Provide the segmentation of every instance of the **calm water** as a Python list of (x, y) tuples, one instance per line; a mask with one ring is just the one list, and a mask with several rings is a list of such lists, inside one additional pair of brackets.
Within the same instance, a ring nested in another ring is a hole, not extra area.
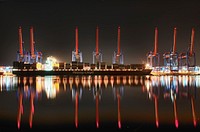
[(24, 130), (65, 130), (72, 129), (77, 130), (82, 129), (96, 129), (100, 130), (105, 129), (141, 131), (148, 128), (158, 130), (162, 128), (178, 130), (187, 128), (190, 129), (195, 130), (199, 129), (200, 105), (200, 76), (116, 76), (55, 76), (33, 77), (0, 76), (0, 131), (7, 130), (15, 130), (19, 131)]

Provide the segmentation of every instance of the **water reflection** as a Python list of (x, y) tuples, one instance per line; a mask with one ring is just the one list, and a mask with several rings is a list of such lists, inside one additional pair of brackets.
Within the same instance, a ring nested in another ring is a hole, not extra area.
[(24, 114), (24, 109), (23, 105), (24, 101), (23, 102), (24, 98), (30, 101), (29, 104), (30, 106), (29, 110), (30, 108), (29, 117), (29, 125), (31, 129), (32, 127), (32, 123), (34, 112), (34, 99), (38, 97), (38, 95), (35, 95), (39, 92), (36, 93), (36, 88), (37, 88), (35, 84), (36, 84), (36, 80), (35, 79), (37, 78), (29, 77), (31, 78), (27, 77), (22, 77), (18, 78), (18, 87), (17, 91), (18, 107), (17, 124), (19, 130), (20, 127), (22, 115)]
[[(197, 121), (198, 119), (196, 111), (195, 102), (197, 97), (197, 90), (200, 86), (200, 76), (60, 76), (48, 76), (40, 77), (42, 76), (34, 77), (8, 77), (0, 76), (0, 93), (4, 91), (16, 91), (17, 93), (18, 108), (17, 119), (17, 128), (20, 129), (22, 117), (27, 111), (24, 110), (24, 105), (29, 105), (29, 127), (32, 128), (33, 122), (33, 117), (35, 112), (34, 103), (43, 96), (44, 99), (51, 100), (56, 100), (57, 94), (65, 92), (71, 94), (71, 100), (74, 105), (74, 124), (77, 129), (79, 126), (79, 106), (80, 100), (84, 99), (83, 95), (88, 91), (92, 91), (91, 94), (92, 98), (95, 100), (95, 120), (96, 128), (100, 128), (100, 116), (99, 105), (104, 95), (107, 89), (112, 91), (113, 98), (116, 103), (117, 101), (117, 124), (118, 128), (123, 128), (121, 121), (125, 118), (127, 113), (122, 113), (121, 109), (125, 109), (125, 101), (129, 101), (126, 98), (127, 94), (129, 94), (124, 91), (131, 89), (136, 90), (139, 86), (141, 89), (138, 94), (147, 94), (148, 99), (153, 101), (154, 109), (154, 117), (155, 125), (158, 129), (161, 123), (167, 122), (162, 117), (163, 115), (159, 113), (165, 111), (165, 104), (169, 101), (171, 102), (170, 106), (173, 110), (173, 117), (174, 127), (179, 128), (179, 119), (189, 120), (190, 118), (181, 118), (181, 113), (179, 116), (180, 111), (184, 111), (183, 108), (178, 107), (177, 104), (185, 107), (180, 100), (189, 100), (190, 102), (191, 112), (193, 127), (197, 127)], [(141, 99), (141, 97), (138, 102), (146, 99), (145, 98)], [(135, 107), (130, 106), (131, 111)], [(187, 117), (191, 114), (186, 113)], [(109, 97), (104, 96), (105, 99)], [(28, 101), (30, 103), (24, 103)], [(103, 110), (103, 104), (101, 104)], [(92, 105), (88, 107), (94, 107)]]
[[(100, 83), (97, 82), (101, 82), (96, 79), (94, 81), (93, 94), (94, 98), (96, 101), (96, 128), (99, 128), (99, 100), (101, 100), (102, 91)], [(108, 80), (106, 77), (106, 85), (107, 87)]]
[[(188, 98), (191, 102), (191, 108), (193, 120), (193, 124), (195, 128), (197, 124), (197, 122), (195, 109), (195, 105), (194, 101), (196, 97), (196, 88), (199, 88), (199, 76), (162, 76), (160, 77), (156, 76), (152, 76), (149, 83), (148, 81), (146, 84), (147, 91), (149, 94), (149, 99), (154, 98), (155, 102), (155, 112), (156, 124), (157, 128), (159, 126), (158, 107), (158, 99), (160, 95), (161, 94), (163, 94), (164, 99), (170, 98), (173, 103), (174, 116), (174, 120), (176, 128), (178, 128), (179, 125), (177, 107), (177, 99), (178, 97), (183, 98)], [(160, 93), (160, 89), (161, 89), (165, 90), (161, 93)]]

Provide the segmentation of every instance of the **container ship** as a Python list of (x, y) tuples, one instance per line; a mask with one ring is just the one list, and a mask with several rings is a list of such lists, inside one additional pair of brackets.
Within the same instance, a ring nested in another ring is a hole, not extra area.
[[(75, 62), (69, 63), (60, 63), (51, 67), (50, 67), (46, 65), (41, 68), (41, 64), (37, 63), (31, 64), (26, 64), (19, 62), (14, 62), (13, 65), (13, 69), (12, 73), (15, 75), (20, 76), (36, 76), (55, 75), (150, 75), (152, 69), (149, 69), (145, 67), (145, 64), (138, 64), (122, 65), (116, 64), (108, 65), (104, 63), (99, 64), (80, 63)], [(42, 68), (47, 67), (44, 69)]]

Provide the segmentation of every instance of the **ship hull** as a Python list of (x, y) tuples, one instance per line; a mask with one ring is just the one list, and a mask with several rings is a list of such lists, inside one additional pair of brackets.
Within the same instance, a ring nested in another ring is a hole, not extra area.
[(124, 71), (120, 70), (116, 71), (108, 71), (92, 70), (85, 71), (83, 70), (67, 70), (69, 71), (63, 70), (48, 71), (40, 70), (30, 71), (26, 70), (26, 71), (17, 70), (13, 71), (13, 75), (14, 74), (18, 76), (38, 76), (55, 75), (150, 75), (151, 71), (151, 69), (144, 69), (142, 70), (128, 70)]

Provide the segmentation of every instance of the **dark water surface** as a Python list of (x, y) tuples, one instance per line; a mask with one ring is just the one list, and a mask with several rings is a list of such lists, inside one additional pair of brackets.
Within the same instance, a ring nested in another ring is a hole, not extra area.
[(200, 76), (60, 76), (30, 77), (0, 76), (0, 131), (19, 131), (52, 130), (57, 131), (80, 130), (98, 130), (102, 131), (111, 129), (115, 131), (119, 131), (123, 130), (128, 131), (145, 131), (149, 129), (158, 130), (190, 130), (194, 131), (199, 129), (200, 123), (199, 119), (200, 115)]

